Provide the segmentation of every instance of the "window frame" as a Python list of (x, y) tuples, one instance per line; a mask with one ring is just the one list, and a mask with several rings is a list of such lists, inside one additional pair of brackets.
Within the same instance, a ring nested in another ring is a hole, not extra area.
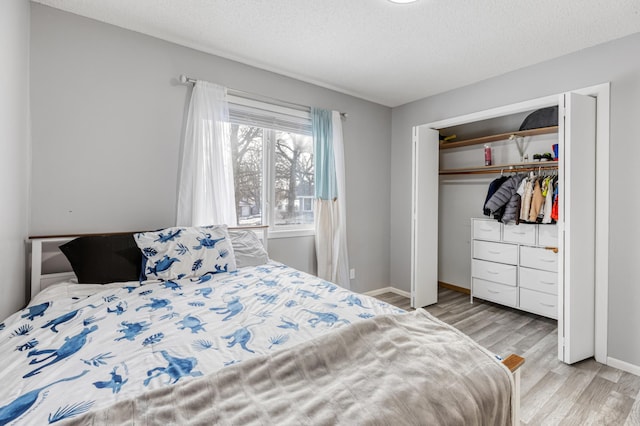
[[(288, 131), (311, 136), (311, 116), (309, 108), (296, 109), (281, 105), (274, 104), (229, 94), (227, 98), (229, 103), (230, 117), (229, 123), (258, 127), (262, 128), (263, 147), (262, 158), (263, 163), (262, 202), (262, 224), (268, 226), (268, 238), (289, 238), (315, 235), (315, 221), (309, 224), (295, 225), (275, 225), (275, 207), (276, 145), (276, 131)], [(252, 110), (254, 114), (263, 116), (266, 122), (270, 116), (275, 115), (281, 117), (291, 117), (292, 121), (302, 123), (308, 122), (308, 131), (302, 128), (298, 130), (282, 128), (278, 126), (265, 127), (265, 122), (253, 123), (249, 120), (240, 122), (231, 118), (232, 111)], [(315, 213), (312, 202), (312, 209), (315, 219)]]

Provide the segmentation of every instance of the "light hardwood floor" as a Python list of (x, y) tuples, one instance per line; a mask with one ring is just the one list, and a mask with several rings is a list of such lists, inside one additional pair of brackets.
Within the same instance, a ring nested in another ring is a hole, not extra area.
[[(472, 305), (467, 295), (440, 287), (438, 303), (425, 309), (433, 315), (457, 328), (493, 352), (504, 356), (515, 353), (527, 359), (521, 371), (521, 420), (523, 425), (640, 425), (640, 377), (603, 365), (590, 359), (571, 365), (564, 364), (557, 359), (557, 321), (476, 299)], [(403, 309), (411, 310), (408, 298), (391, 293), (386, 293), (376, 297)]]

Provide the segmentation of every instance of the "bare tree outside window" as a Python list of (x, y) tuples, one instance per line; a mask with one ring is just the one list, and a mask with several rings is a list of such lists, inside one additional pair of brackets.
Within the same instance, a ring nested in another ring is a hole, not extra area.
[[(263, 208), (265, 200), (265, 174), (263, 168), (272, 166), (265, 164), (264, 158), (272, 158), (275, 164), (275, 173), (273, 185), (275, 198), (272, 203), (273, 224), (277, 226), (285, 225), (292, 226), (313, 224), (314, 175), (312, 136), (280, 131), (245, 125), (231, 124), (232, 158), (234, 165), (235, 193), (238, 225), (257, 225), (266, 224)], [(264, 153), (270, 147), (274, 150), (270, 156)], [(267, 138), (272, 138), (272, 144), (267, 143)]]
[(239, 225), (262, 225), (263, 162), (263, 130), (260, 128), (242, 125), (231, 124), (231, 133), (232, 160), (234, 165), (235, 194), (237, 221)]
[(311, 136), (302, 135), (283, 132), (277, 132), (275, 159), (276, 169), (275, 195), (277, 211), (275, 221), (275, 225), (296, 225), (313, 223), (313, 214), (311, 201), (314, 195), (313, 143)]

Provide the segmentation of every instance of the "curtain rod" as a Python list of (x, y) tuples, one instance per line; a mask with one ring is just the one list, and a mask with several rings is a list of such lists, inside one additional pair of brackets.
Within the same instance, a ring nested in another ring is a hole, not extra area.
[[(292, 107), (296, 109), (303, 110), (308, 112), (312, 109), (309, 106), (290, 102), (266, 96), (244, 91), (231, 88), (228, 88), (229, 91), (233, 92), (232, 95), (237, 95), (241, 97), (247, 97), (258, 100), (262, 99), (272, 101), (284, 106)], [(198, 80), (194, 78), (181, 74), (179, 77), (179, 82), (183, 84), (191, 84), (195, 85)], [(341, 117), (345, 119), (349, 116), (346, 112), (340, 112)]]

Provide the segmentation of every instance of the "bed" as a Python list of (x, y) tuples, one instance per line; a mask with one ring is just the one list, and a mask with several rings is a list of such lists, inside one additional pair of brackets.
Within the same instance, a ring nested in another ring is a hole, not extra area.
[[(224, 227), (175, 228), (136, 234), (135, 242), (145, 264), (113, 268), (108, 260), (83, 271), (75, 258), (74, 273), (54, 276), (65, 281), (50, 285), (51, 277), (34, 276), (32, 301), (0, 324), (0, 349), (4, 365), (0, 375), (0, 424), (314, 424), (512, 424), (517, 417), (518, 377), (510, 372), (523, 361), (518, 357), (501, 362), (466, 336), (420, 309), (409, 313), (269, 259), (252, 230), (228, 230)], [(77, 282), (110, 280), (113, 271), (132, 267), (128, 274), (141, 273), (139, 279), (95, 284)], [(46, 241), (71, 240), (66, 238), (37, 240), (32, 258), (39, 275), (42, 256), (38, 251)], [(61, 246), (68, 258), (74, 259), (66, 244), (87, 240), (86, 235)], [(81, 257), (96, 248), (72, 247)], [(97, 238), (117, 239), (114, 234)]]

